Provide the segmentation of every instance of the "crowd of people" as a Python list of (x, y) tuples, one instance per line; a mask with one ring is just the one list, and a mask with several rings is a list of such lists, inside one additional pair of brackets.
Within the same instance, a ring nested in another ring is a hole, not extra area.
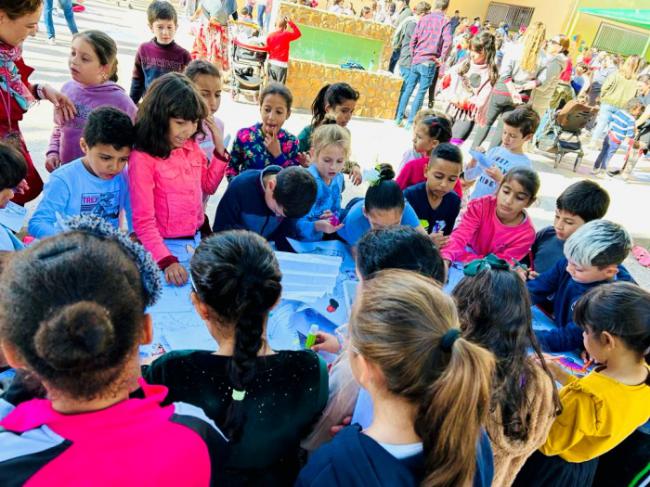
[[(650, 293), (638, 286), (623, 264), (633, 244), (625, 227), (605, 219), (610, 201), (607, 191), (592, 180), (578, 180), (557, 196), (554, 224), (536, 229), (527, 210), (537, 199), (541, 182), (524, 150), (563, 81), (580, 93), (600, 87), (601, 108), (592, 137), (606, 136), (600, 168), (624, 138), (634, 140), (647, 103), (638, 101), (650, 91), (634, 56), (603, 78), (613, 59), (587, 52), (567, 79), (566, 37), (546, 38), (544, 27), (536, 23), (511, 42), (507, 26), (501, 26), (503, 46), (488, 25), (454, 20), (454, 29), (469, 39), (454, 40), (446, 0), (437, 0), (432, 11), (420, 2), (396, 30), (396, 62), (406, 79), (402, 98), (419, 89), (408, 115), (414, 139), (401, 160), (365, 171), (349, 161), (353, 134), (348, 125), (361, 93), (345, 82), (325, 84), (314, 97), (311, 122), (296, 136), (283, 128), (292, 111), (293, 95), (283, 83), (269, 82), (259, 94), (259, 122), (239, 129), (230, 148), (224, 144), (224, 121), (218, 117), (225, 65), (176, 44), (177, 11), (165, 0), (152, 1), (147, 12), (153, 39), (138, 47), (129, 94), (117, 82), (115, 41), (103, 31), (84, 31), (73, 36), (68, 63), (71, 78), (60, 90), (29, 80), (38, 76), (22, 57), (22, 43), (37, 30), (42, 0), (0, 0), (0, 91), (6, 111), (0, 113), (0, 208), (41, 198), (24, 233), (0, 223), (0, 371), (0, 436), (0, 477), (2, 485), (324, 485), (529, 486), (645, 485), (648, 481), (650, 397)], [(311, 350), (275, 350), (269, 345), (267, 320), (282, 296), (282, 275), (274, 250), (290, 250), (288, 237), (305, 242), (337, 240), (352, 246), (360, 283), (348, 323), (333, 335), (319, 331)], [(151, 309), (164, 285), (189, 287), (192, 305), (219, 346), (217, 350), (175, 350), (142, 364), (139, 349), (153, 340)], [(36, 99), (54, 103), (55, 120), (45, 162), (50, 175), (44, 191), (18, 123)], [(446, 113), (419, 107), (448, 54), (455, 60), (439, 78)], [(481, 136), (468, 162), (459, 147), (477, 125)], [(343, 203), (347, 183), (368, 185), (364, 197)], [(496, 120), (503, 128), (487, 153), (479, 147)], [(206, 213), (206, 203), (221, 185), (227, 186), (212, 219)], [(533, 305), (555, 322), (545, 329), (533, 328)], [(366, 424), (350, 424), (352, 412), (366, 401)], [(448, 295), (442, 288), (454, 271), (464, 276)], [(409, 35), (410, 65), (402, 56)], [(399, 102), (398, 115), (405, 116), (409, 104)], [(319, 351), (336, 357), (328, 367)]]

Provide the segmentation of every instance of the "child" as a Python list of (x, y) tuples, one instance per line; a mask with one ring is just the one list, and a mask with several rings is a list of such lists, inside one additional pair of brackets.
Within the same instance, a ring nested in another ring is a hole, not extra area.
[(387, 164), (377, 166), (376, 172), (376, 180), (371, 182), (364, 199), (352, 200), (348, 205), (348, 212), (343, 221), (343, 227), (338, 232), (338, 236), (350, 245), (355, 246), (362, 236), (371, 229), (400, 225), (405, 225), (414, 227), (425, 233), (414, 210), (409, 203), (405, 201), (403, 192), (393, 179), (395, 175), (391, 166)]
[(0, 477), (12, 484), (53, 485), (79, 485), (90, 483), (99, 486), (138, 484), (205, 486), (217, 482), (226, 442), (222, 435), (200, 409), (189, 405), (168, 403), (166, 387), (148, 385), (140, 378), (138, 347), (152, 340), (152, 323), (144, 308), (154, 304), (161, 288), (155, 264), (142, 248), (105, 224), (94, 221), (91, 228), (79, 229), (40, 242), (13, 257), (4, 269), (0, 297), (0, 338), (4, 353), (11, 366), (30, 372), (42, 381), (48, 397), (20, 403), (19, 394), (6, 394), (0, 402), (0, 449), (3, 459), (0, 463)]
[(610, 204), (610, 199), (607, 191), (593, 181), (584, 180), (575, 183), (566, 188), (556, 200), (556, 208), (554, 220), (554, 224), (543, 229), (538, 232), (531, 250), (532, 260), (532, 268), (537, 274), (545, 272), (551, 268), (564, 257), (564, 242), (579, 228), (587, 222), (604, 217)]
[(308, 213), (316, 201), (317, 185), (315, 178), (308, 170), (298, 167), (291, 167), (283, 169), (278, 166), (269, 166), (262, 170), (250, 170), (238, 176), (231, 181), (225, 193), (219, 202), (215, 215), (213, 228), (214, 232), (232, 229), (245, 229), (253, 231), (272, 241), (280, 241), (287, 236), (296, 237), (296, 221)]
[(406, 163), (396, 179), (397, 185), (403, 190), (410, 186), (426, 181), (426, 168), (433, 150), (441, 143), (448, 143), (451, 138), (451, 125), (448, 119), (441, 117), (427, 117), (422, 120), (414, 127), (413, 134), (413, 149), (421, 156)]
[(280, 268), (271, 247), (258, 235), (244, 231), (228, 231), (210, 237), (201, 243), (192, 258), (191, 269), (193, 287), (192, 300), (196, 309), (220, 347), (217, 352), (191, 350), (168, 353), (156, 360), (144, 374), (147, 380), (169, 387), (169, 399), (185, 402), (202, 408), (226, 435), (229, 440), (225, 471), (220, 472), (222, 483), (232, 485), (292, 485), (299, 471), (298, 455), (299, 442), (320, 414), (327, 401), (328, 387), (327, 365), (314, 352), (306, 350), (273, 352), (267, 341), (266, 324), (270, 312), (280, 298), (282, 288)]
[(539, 115), (527, 105), (516, 109), (505, 116), (502, 137), (502, 144), (489, 150), (485, 156), (491, 167), (487, 169), (483, 169), (474, 158), (470, 161), (465, 170), (465, 179), (470, 180), (478, 179), (470, 199), (476, 199), (483, 196), (495, 194), (504, 176), (510, 169), (518, 167), (532, 168), (531, 160), (525, 155), (523, 148), (525, 143), (531, 140), (540, 122)]
[(295, 136), (281, 128), (290, 115), (293, 98), (291, 92), (284, 85), (277, 83), (270, 83), (265, 86), (260, 96), (260, 111), (262, 122), (238, 131), (233, 145), (231, 158), (228, 168), (228, 177), (231, 178), (248, 169), (263, 169), (270, 165), (275, 165), (285, 167), (298, 164), (298, 142)]
[[(27, 172), (27, 164), (22, 154), (11, 146), (0, 142), (0, 209), (4, 209), (13, 198), (17, 190), (18, 185), (26, 178)], [(0, 222), (0, 252), (21, 250), (24, 246), (11, 230)]]
[[(515, 485), (527, 486), (559, 486), (566, 487), (591, 485), (598, 463), (598, 457), (616, 446), (648, 420), (648, 405), (650, 401), (650, 371), (647, 362), (650, 345), (650, 293), (634, 285), (620, 282), (601, 285), (589, 291), (576, 302), (574, 313), (575, 321), (583, 332), (583, 343), (588, 353), (600, 366), (583, 378), (571, 377), (554, 363), (552, 370), (557, 380), (565, 384), (559, 393), (563, 410), (553, 424), (546, 442), (528, 461), (519, 474)], [(619, 485), (627, 485), (627, 481), (617, 477)], [(647, 456), (642, 462), (647, 464)]]
[(318, 186), (318, 191), (315, 203), (307, 215), (300, 219), (297, 224), (298, 233), (301, 240), (310, 241), (322, 240), (324, 234), (330, 235), (343, 228), (338, 219), (341, 213), (341, 195), (345, 187), (345, 182), (341, 172), (349, 155), (350, 147), (350, 135), (346, 129), (336, 124), (320, 125), (314, 132), (311, 153), (312, 163), (308, 169), (314, 178)]
[(140, 45), (136, 53), (130, 92), (130, 96), (134, 103), (138, 103), (154, 80), (169, 72), (182, 72), (191, 60), (190, 53), (173, 41), (177, 27), (177, 14), (172, 4), (164, 0), (155, 0), (147, 7), (147, 15), (149, 28), (154, 35), (154, 39)]
[(230, 39), (228, 27), (229, 18), (237, 16), (237, 5), (235, 0), (199, 0), (196, 11), (190, 20), (194, 21), (201, 16), (201, 23), (195, 38), (192, 50), (192, 58), (205, 60), (224, 72), (230, 69), (229, 63), (228, 50), (230, 46)]
[(217, 67), (207, 61), (199, 60), (193, 60), (186, 68), (184, 74), (192, 81), (208, 107), (210, 114), (205, 120), (202, 127), (202, 134), (198, 133), (195, 139), (205, 153), (209, 161), (215, 147), (211, 134), (217, 129), (222, 136), (225, 132), (224, 122), (215, 115), (220, 106), (222, 91), (222, 77), (220, 72)]
[(113, 107), (101, 107), (92, 111), (88, 117), (80, 143), (84, 156), (59, 168), (53, 172), (45, 186), (44, 195), (29, 222), (28, 229), (30, 235), (40, 239), (52, 236), (62, 231), (60, 224), (62, 218), (80, 215), (94, 215), (105, 220), (116, 228), (120, 227), (120, 216), (124, 210), (130, 221), (130, 207), (127, 177), (125, 169), (135, 138), (132, 120), (123, 112)]
[(371, 394), (374, 411), (373, 423), (362, 431), (359, 425), (346, 427), (329, 442), (314, 453), (298, 478), (297, 486), (322, 485), (421, 485), (491, 485), (493, 467), (489, 442), (481, 428), (485, 421), (490, 403), (490, 384), (495, 361), (491, 353), (461, 337), (454, 303), (433, 281), (415, 273), (399, 270), (385, 270), (362, 285), (350, 319), (349, 358), (355, 378)]
[(525, 210), (535, 201), (540, 185), (539, 177), (533, 170), (524, 168), (514, 168), (507, 172), (500, 183), (496, 196), (487, 196), (471, 201), (458, 227), (453, 231), (447, 244), (442, 251), (443, 258), (449, 262), (467, 262), (493, 254), (510, 262), (521, 259), (528, 254), (535, 237), (535, 229)]
[(137, 108), (131, 99), (117, 83), (117, 47), (113, 39), (101, 31), (91, 30), (73, 36), (69, 64), (72, 80), (64, 84), (61, 90), (75, 105), (77, 110), (76, 117), (65, 122), (56, 122), (51, 136), (46, 159), (46, 169), (51, 172), (61, 165), (82, 157), (83, 153), (79, 142), (89, 114), (95, 108), (102, 106), (111, 106), (121, 110), (134, 120)]
[(497, 361), (495, 378), (492, 387), (492, 406), (486, 426), (494, 454), (494, 476), (493, 485), (506, 487), (511, 485), (517, 473), (530, 455), (544, 443), (560, 405), (552, 377), (540, 351), (532, 329), (531, 303), (524, 283), (505, 261), (489, 254), (485, 259), (475, 260), (464, 268), (465, 276), (454, 289), (452, 295), (457, 305), (463, 336), (471, 342), (479, 344), (495, 354)]
[(436, 147), (425, 170), (426, 181), (407, 188), (404, 192), (404, 197), (411, 205), (430, 236), (439, 248), (443, 248), (446, 244), (455, 224), (456, 219), (460, 211), (461, 199), (453, 190), (459, 179), (462, 168), (462, 153), (458, 147), (449, 143), (442, 143)]
[(607, 165), (623, 142), (632, 143), (636, 129), (636, 119), (643, 114), (645, 107), (639, 99), (635, 98), (627, 102), (625, 110), (618, 108), (613, 111), (609, 125), (607, 134), (603, 140), (602, 148), (595, 162), (592, 170), (592, 174), (599, 175), (607, 170)]
[(202, 150), (194, 139), (199, 125), (209, 116), (205, 103), (188, 77), (177, 73), (168, 73), (154, 82), (140, 106), (135, 127), (136, 143), (129, 160), (129, 187), (131, 195), (133, 228), (137, 236), (164, 272), (167, 283), (182, 285), (187, 281), (187, 272), (180, 262), (188, 245), (196, 245), (198, 241), (197, 231), (204, 224), (204, 214), (202, 200), (204, 194), (214, 194), (224, 176), (228, 158), (221, 133), (217, 130), (211, 132), (215, 147), (209, 164)]
[(551, 269), (528, 282), (528, 288), (533, 304), (543, 303), (551, 297), (554, 319), (558, 328), (550, 331), (535, 331), (543, 349), (554, 352), (571, 351), (580, 347), (581, 333), (577, 326), (573, 323), (572, 314), (576, 301), (589, 289), (613, 280), (634, 281), (622, 265), (631, 248), (631, 239), (627, 231), (619, 225), (605, 220), (594, 220), (580, 227), (566, 242), (564, 248), (565, 257), (556, 263)]
[(295, 23), (287, 17), (281, 17), (276, 22), (276, 30), (268, 35), (266, 42), (266, 48), (269, 54), (267, 65), (267, 74), (270, 81), (286, 84), (289, 57), (290, 45), (291, 42), (301, 37), (301, 32)]

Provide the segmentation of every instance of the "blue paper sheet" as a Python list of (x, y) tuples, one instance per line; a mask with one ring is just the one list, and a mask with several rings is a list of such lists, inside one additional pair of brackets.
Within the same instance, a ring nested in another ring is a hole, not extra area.
[(474, 150), (470, 150), (469, 152), (472, 157), (477, 161), (478, 166), (482, 168), (483, 169), (487, 169), (493, 166), (493, 165), (488, 159), (485, 153), (478, 151)]

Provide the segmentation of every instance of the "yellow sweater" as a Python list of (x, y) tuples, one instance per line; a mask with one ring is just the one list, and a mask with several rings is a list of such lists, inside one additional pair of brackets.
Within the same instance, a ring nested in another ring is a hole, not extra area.
[(555, 420), (545, 443), (539, 451), (548, 456), (558, 455), (566, 461), (577, 463), (587, 461), (602, 455), (619, 444), (637, 428), (650, 419), (650, 386), (644, 384), (633, 386), (625, 385), (601, 373), (595, 371), (580, 379), (571, 377), (569, 381), (560, 391), (560, 395), (563, 411)]

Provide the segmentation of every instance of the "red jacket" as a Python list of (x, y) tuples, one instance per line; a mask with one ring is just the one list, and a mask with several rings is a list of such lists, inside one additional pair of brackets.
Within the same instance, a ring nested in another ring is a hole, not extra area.
[(289, 20), (288, 24), (291, 30), (282, 30), (273, 32), (267, 36), (267, 50), (269, 54), (269, 59), (286, 63), (289, 59), (289, 46), (291, 42), (301, 37), (301, 33), (295, 23)]

